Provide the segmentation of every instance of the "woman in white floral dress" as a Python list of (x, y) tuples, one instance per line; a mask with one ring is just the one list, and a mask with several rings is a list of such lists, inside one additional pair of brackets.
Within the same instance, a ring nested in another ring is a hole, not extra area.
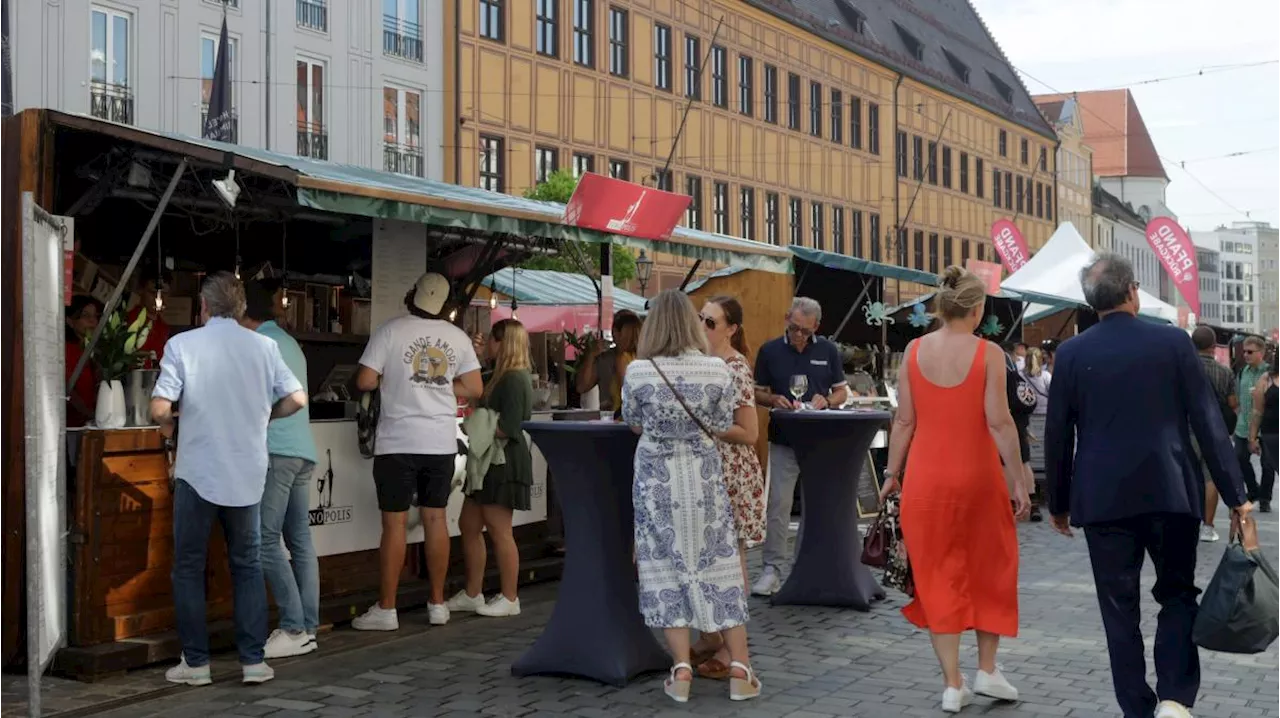
[(690, 628), (705, 633), (722, 632), (731, 656), (730, 699), (743, 700), (758, 697), (761, 685), (750, 668), (745, 625), (748, 613), (733, 515), (715, 437), (732, 427), (734, 406), (731, 372), (721, 359), (706, 355), (707, 342), (692, 304), (682, 292), (670, 290), (655, 297), (641, 335), (636, 360), (628, 367), (622, 393), (622, 419), (641, 434), (634, 461), (633, 503), (635, 514), (636, 557), (640, 584), (640, 608), (647, 626), (662, 628), (675, 662), (663, 687), (668, 696), (681, 703), (687, 702), (694, 673), (690, 661)]

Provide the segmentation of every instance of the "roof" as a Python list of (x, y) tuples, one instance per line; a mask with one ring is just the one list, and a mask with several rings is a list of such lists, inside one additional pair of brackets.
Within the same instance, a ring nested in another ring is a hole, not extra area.
[(827, 252), (803, 246), (791, 246), (790, 251), (795, 255), (796, 259), (818, 264), (829, 269), (846, 271), (883, 278), (890, 278), (932, 286), (937, 286), (939, 282), (938, 275), (911, 268), (885, 264), (855, 257)]
[(1126, 223), (1144, 233), (1147, 222), (1132, 207), (1129, 203), (1123, 201), (1103, 188), (1099, 185), (1095, 185), (1093, 189), (1093, 207), (1094, 213), (1108, 218), (1112, 220)]
[[(547, 270), (530, 270), (507, 267), (486, 277), (483, 284), (506, 296), (511, 297), (523, 304), (556, 306), (597, 305), (596, 287), (591, 278), (583, 275)], [(625, 309), (640, 313), (645, 311), (646, 298), (615, 286), (612, 294), (615, 311)]]
[(1131, 92), (1127, 89), (1079, 92), (1069, 95), (1063, 94), (1038, 96), (1038, 102), (1045, 103), (1073, 99), (1079, 105), (1084, 129), (1084, 140), (1093, 150), (1093, 173), (1102, 177), (1140, 177), (1169, 179), (1155, 146)]
[(1037, 109), (1026, 87), (968, 0), (745, 0), (748, 4), (920, 82), (967, 101), (1048, 139), (1057, 139), (1054, 131)]
[(1058, 125), (1064, 121), (1063, 116), (1063, 109), (1066, 104), (1066, 100), (1049, 101), (1047, 102), (1036, 99), (1036, 103), (1041, 112), (1049, 122)]

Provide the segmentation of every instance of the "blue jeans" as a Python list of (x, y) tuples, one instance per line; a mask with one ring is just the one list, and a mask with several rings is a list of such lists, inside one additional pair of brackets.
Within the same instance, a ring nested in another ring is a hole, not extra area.
[(216, 505), (205, 500), (180, 477), (176, 482), (173, 501), (173, 525), (174, 548), (172, 582), (177, 628), (185, 659), (189, 666), (197, 667), (209, 664), (209, 652), (206, 618), (206, 587), (205, 574), (210, 534), (215, 519), (220, 523), (226, 542), (234, 588), (234, 610), (235, 640), (242, 666), (263, 663), (267, 624), (267, 596), (260, 563), (259, 506), (229, 507)]
[[(270, 458), (261, 506), (261, 555), (262, 567), (279, 610), (279, 628), (287, 631), (315, 633), (318, 627), (319, 595), (318, 561), (312, 542), (309, 525), (308, 494), (315, 463), (304, 459), (272, 454)], [(292, 561), (286, 559), (281, 543), (282, 538)]]

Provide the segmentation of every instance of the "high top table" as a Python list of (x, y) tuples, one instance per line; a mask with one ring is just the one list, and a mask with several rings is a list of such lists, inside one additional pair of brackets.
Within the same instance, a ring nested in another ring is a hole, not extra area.
[(632, 491), (634, 454), (639, 437), (625, 424), (595, 421), (525, 422), (522, 426), (543, 454), (558, 486), (557, 494), (564, 519), (566, 545), (562, 580), (551, 618), (537, 642), (511, 666), (513, 676), (562, 675), (582, 677), (621, 687), (639, 674), (667, 669), (672, 661), (641, 617), (631, 553), (634, 542)]
[(861, 538), (858, 531), (857, 490), (863, 462), (876, 433), (888, 423), (891, 414), (882, 411), (802, 410), (773, 410), (769, 417), (795, 452), (800, 471), (799, 481), (802, 493), (802, 523), (794, 566), (786, 582), (772, 598), (773, 605), (814, 605), (846, 607), (868, 612), (871, 601), (885, 598), (885, 593), (867, 567), (861, 563)]

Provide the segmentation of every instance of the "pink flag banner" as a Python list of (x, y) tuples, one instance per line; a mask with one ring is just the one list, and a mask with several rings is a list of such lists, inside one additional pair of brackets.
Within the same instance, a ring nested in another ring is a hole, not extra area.
[(1030, 252), (1028, 246), (1021, 232), (1010, 219), (1000, 219), (992, 224), (991, 233), (993, 244), (997, 253), (1009, 274), (1013, 274), (1030, 260)]
[(1199, 279), (1194, 246), (1188, 235), (1173, 219), (1166, 217), (1158, 217), (1151, 220), (1146, 227), (1146, 238), (1177, 289), (1192, 311), (1200, 317)]

